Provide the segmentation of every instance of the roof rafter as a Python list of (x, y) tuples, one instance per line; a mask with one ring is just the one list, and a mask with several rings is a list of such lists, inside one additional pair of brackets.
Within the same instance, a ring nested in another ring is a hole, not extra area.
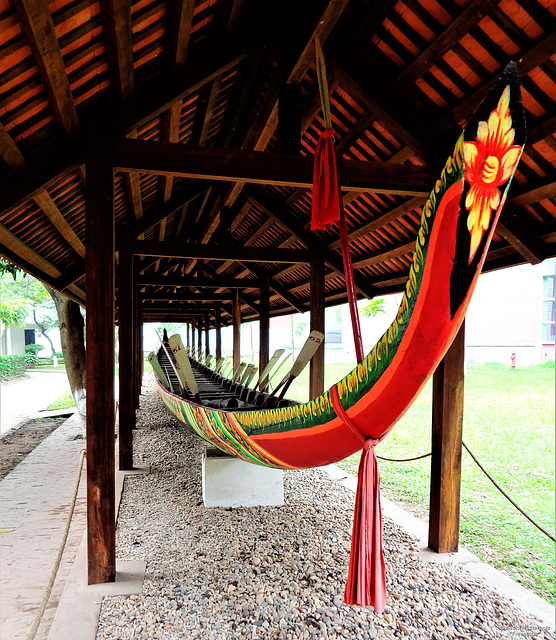
[[(140, 171), (162, 175), (167, 174), (204, 179), (217, 179), (227, 181), (241, 181), (268, 184), (279, 184), (311, 188), (313, 178), (313, 158), (306, 156), (214, 148), (126, 139), (119, 139), (115, 146), (115, 169), (122, 171)], [(370, 191), (404, 195), (417, 195), (428, 194), (437, 172), (427, 167), (340, 159), (338, 165), (344, 189), (352, 191)]]
[(66, 134), (75, 133), (79, 128), (79, 122), (66, 70), (52, 18), (46, 0), (16, 0), (15, 3), (43, 83), (48, 95), (57, 120)]
[(279, 249), (262, 249), (250, 247), (222, 246), (194, 244), (179, 242), (172, 242), (140, 241), (136, 240), (131, 242), (131, 252), (136, 255), (176, 258), (190, 258), (213, 260), (229, 260), (245, 262), (256, 262), (291, 263), (295, 262), (306, 263), (311, 261), (311, 252), (303, 250)]

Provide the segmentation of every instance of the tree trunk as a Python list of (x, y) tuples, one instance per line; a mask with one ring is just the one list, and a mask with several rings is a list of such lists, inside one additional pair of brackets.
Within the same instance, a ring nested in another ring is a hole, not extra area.
[(56, 291), (47, 286), (46, 288), (55, 303), (58, 317), (62, 348), (67, 374), (72, 394), (76, 399), (76, 391), (80, 397), (85, 389), (86, 381), (85, 350), (84, 337), (84, 322), (79, 305)]

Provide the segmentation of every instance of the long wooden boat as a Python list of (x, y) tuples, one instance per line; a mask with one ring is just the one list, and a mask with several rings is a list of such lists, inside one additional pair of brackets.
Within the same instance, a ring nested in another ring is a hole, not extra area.
[[(285, 402), (274, 408), (262, 408), (256, 405), (225, 408), (197, 402), (169, 389), (159, 380), (159, 392), (165, 404), (185, 424), (214, 446), (245, 461), (283, 469), (316, 467), (338, 461), (362, 449), (362, 436), (379, 441), (392, 429), (415, 399), (449, 347), (461, 325), (482, 267), (525, 140), (525, 123), (515, 65), (509, 65), (466, 126), (424, 206), (408, 280), (396, 318), (365, 359), (346, 376), (318, 398), (303, 404)], [(197, 365), (199, 377), (204, 370)], [(217, 379), (205, 382), (215, 385)]]

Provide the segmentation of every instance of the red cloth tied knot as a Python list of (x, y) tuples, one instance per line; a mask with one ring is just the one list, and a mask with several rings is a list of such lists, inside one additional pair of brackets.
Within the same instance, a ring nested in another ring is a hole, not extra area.
[(334, 133), (332, 129), (327, 129), (320, 136), (315, 153), (313, 181), (312, 215), (311, 226), (312, 230), (320, 229), (325, 230), (340, 220), (341, 203), (340, 198), (340, 189), (334, 144)]
[(364, 450), (367, 451), (371, 448), (372, 448), (376, 447), (374, 446), (379, 443), (378, 439), (367, 438), (364, 443)]

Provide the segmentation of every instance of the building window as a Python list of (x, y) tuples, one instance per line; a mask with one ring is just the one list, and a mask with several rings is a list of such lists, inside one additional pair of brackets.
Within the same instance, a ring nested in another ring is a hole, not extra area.
[(544, 276), (543, 285), (543, 337), (542, 339), (544, 344), (552, 342), (556, 342), (556, 276), (551, 275), (549, 276)]

